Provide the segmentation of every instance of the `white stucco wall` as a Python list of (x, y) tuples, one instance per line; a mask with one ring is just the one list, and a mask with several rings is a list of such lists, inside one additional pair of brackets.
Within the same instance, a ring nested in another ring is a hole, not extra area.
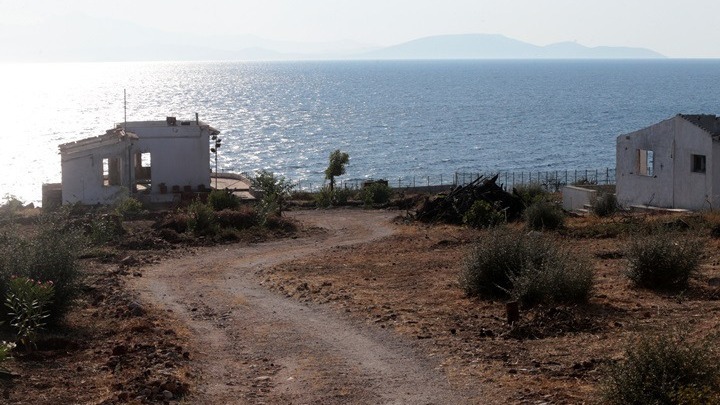
[[(90, 138), (61, 146), (62, 176), (62, 189), (63, 203), (104, 204), (111, 204), (121, 196), (129, 194), (130, 186), (135, 183), (134, 159), (135, 153), (151, 153), (151, 193), (141, 195), (145, 201), (169, 201), (173, 199), (172, 195), (160, 194), (160, 184), (164, 182), (170, 192), (176, 184), (181, 190), (190, 185), (194, 192), (202, 185), (206, 188), (210, 188), (210, 162), (209, 141), (211, 129), (207, 124), (186, 120), (187, 126), (178, 120), (176, 125), (170, 125), (165, 121), (129, 122), (123, 125), (127, 131), (138, 135), (124, 138), (109, 133), (100, 137)], [(120, 158), (120, 185), (104, 186), (103, 175), (103, 158)]]
[(151, 153), (151, 173), (153, 193), (159, 193), (159, 183), (165, 183), (170, 190), (174, 184), (182, 188), (188, 184), (195, 190), (201, 185), (210, 188), (210, 174), (209, 129), (207, 125), (197, 125), (192, 120), (190, 125), (182, 125), (179, 120), (176, 126), (169, 126), (163, 122), (128, 122), (125, 130), (138, 134), (138, 139), (133, 147), (134, 152)]
[[(676, 116), (652, 126), (618, 137), (616, 147), (616, 190), (618, 201), (621, 205), (646, 205), (669, 208), (681, 208), (695, 210), (709, 208), (712, 200), (712, 149), (716, 148), (709, 134), (680, 116)], [(637, 149), (654, 151), (654, 176), (647, 176), (637, 173)], [(706, 173), (692, 173), (692, 154), (706, 155)]]
[[(676, 117), (676, 122), (674, 184), (674, 208), (680, 208), (698, 210), (711, 208), (712, 202), (712, 156), (713, 144), (712, 137), (702, 129), (682, 118)], [(706, 156), (706, 173), (692, 173), (692, 158), (693, 154)]]
[[(103, 186), (103, 158), (126, 157), (129, 145), (128, 141), (117, 139), (111, 141), (97, 142), (92, 151), (86, 150), (70, 150), (61, 155), (62, 183), (62, 198), (63, 204), (70, 204), (80, 202), (84, 204), (108, 204), (113, 202), (119, 197), (127, 194), (127, 188), (120, 186)], [(120, 169), (121, 182), (126, 183), (129, 176), (129, 168), (124, 164)]]
[(564, 186), (562, 189), (563, 209), (569, 211), (584, 209), (586, 205), (590, 204), (596, 197), (598, 191), (575, 186)]

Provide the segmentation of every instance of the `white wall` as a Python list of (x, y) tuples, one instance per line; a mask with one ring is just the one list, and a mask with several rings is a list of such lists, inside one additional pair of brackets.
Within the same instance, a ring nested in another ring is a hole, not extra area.
[[(680, 117), (676, 117), (677, 127), (675, 142), (676, 146), (675, 150), (674, 187), (674, 208), (680, 208), (696, 210), (711, 208), (712, 200), (712, 156), (713, 144), (712, 137), (702, 129)], [(692, 154), (706, 155), (706, 173), (692, 173)]]
[[(120, 197), (129, 193), (130, 185), (134, 183), (134, 155), (139, 152), (151, 154), (151, 181), (152, 191), (146, 199), (157, 201), (173, 200), (171, 195), (160, 195), (159, 184), (164, 182), (170, 192), (175, 184), (182, 189), (189, 185), (195, 192), (199, 186), (210, 187), (210, 163), (209, 140), (211, 129), (207, 124), (189, 121), (187, 125), (182, 125), (182, 121), (177, 121), (177, 125), (172, 126), (163, 121), (147, 121), (145, 122), (129, 122), (125, 125), (126, 131), (137, 134), (137, 140), (130, 137), (122, 138), (108, 134), (61, 146), (62, 174), (62, 189), (63, 203), (104, 204), (111, 204)], [(121, 159), (121, 186), (104, 186), (103, 177), (103, 158), (117, 157)]]
[[(62, 179), (62, 200), (63, 204), (80, 202), (84, 204), (108, 204), (113, 202), (122, 195), (127, 194), (127, 188), (120, 186), (103, 186), (103, 158), (126, 157), (129, 145), (128, 141), (118, 140), (98, 143), (91, 151), (81, 150), (65, 153), (61, 157)], [(129, 175), (127, 165), (122, 165), (121, 170), (121, 182), (126, 183)]]
[[(673, 118), (629, 134), (618, 136), (616, 146), (616, 193), (619, 204), (623, 206), (638, 205), (649, 205), (663, 207), (673, 207), (673, 145), (675, 122)], [(653, 150), (654, 164), (653, 176), (647, 176), (637, 173), (637, 149)]]
[[(681, 208), (695, 210), (709, 208), (712, 200), (712, 150), (716, 147), (708, 133), (678, 115), (672, 118), (651, 126), (617, 138), (616, 160), (616, 190), (618, 201), (621, 205), (647, 205), (668, 208)], [(637, 173), (637, 149), (652, 150), (654, 157), (654, 176), (645, 176)], [(692, 154), (706, 155), (707, 173), (692, 173)]]
[(196, 125), (194, 121), (189, 125), (180, 125), (180, 120), (176, 126), (169, 126), (163, 122), (128, 122), (126, 129), (138, 135), (139, 139), (133, 146), (133, 152), (149, 152), (151, 156), (151, 167), (152, 193), (159, 193), (159, 183), (165, 183), (170, 190), (175, 184), (181, 187), (189, 185), (196, 191), (200, 184), (209, 188), (210, 182), (209, 129), (207, 125)]
[(575, 186), (565, 186), (562, 188), (563, 208), (564, 210), (571, 211), (580, 209), (584, 209), (586, 205), (590, 204), (597, 195), (597, 191)]

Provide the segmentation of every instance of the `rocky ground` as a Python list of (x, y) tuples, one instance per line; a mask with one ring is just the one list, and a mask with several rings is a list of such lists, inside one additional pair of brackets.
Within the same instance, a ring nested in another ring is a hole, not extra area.
[[(127, 223), (135, 241), (83, 260), (87, 275), (82, 299), (63, 325), (42, 337), (37, 353), (15, 353), (15, 359), (4, 364), (19, 377), (2, 383), (4, 403), (289, 403), (593, 403), (604, 366), (622, 357), (624, 347), (642, 333), (676, 329), (697, 337), (717, 332), (720, 307), (720, 244), (702, 216), (620, 216), (609, 219), (571, 218), (565, 230), (549, 234), (578, 253), (590, 256), (597, 274), (597, 286), (587, 306), (523, 309), (520, 322), (510, 327), (505, 320), (505, 302), (466, 298), (458, 284), (458, 274), (471, 245), (486, 232), (445, 225), (421, 225), (403, 220), (404, 211), (313, 210), (290, 213), (305, 229), (292, 237), (205, 247), (192, 247), (155, 240), (149, 224), (138, 221)], [(683, 235), (702, 238), (708, 249), (701, 273), (682, 294), (659, 293), (633, 288), (624, 275), (624, 249), (634, 234), (630, 229), (654, 221)]]

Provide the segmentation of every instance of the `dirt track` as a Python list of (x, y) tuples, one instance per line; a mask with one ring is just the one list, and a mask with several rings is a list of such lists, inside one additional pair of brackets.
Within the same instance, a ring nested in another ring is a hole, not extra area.
[(333, 247), (360, 244), (391, 235), (394, 231), (390, 221), (394, 214), (380, 211), (337, 210), (333, 211), (301, 211), (290, 214), (308, 226), (322, 227), (327, 231), (316, 236), (247, 246), (237, 245), (203, 249), (197, 255), (168, 261), (145, 270), (143, 277), (134, 280), (134, 288), (140, 292), (143, 300), (166, 310), (189, 331), (197, 380), (196, 392), (189, 398), (189, 403), (287, 403), (300, 404), (368, 403), (419, 404), (463, 403), (434, 362), (418, 354), (407, 341), (385, 330), (367, 327), (328, 309), (295, 301), (264, 288), (256, 275), (259, 270), (298, 258), (326, 252)]

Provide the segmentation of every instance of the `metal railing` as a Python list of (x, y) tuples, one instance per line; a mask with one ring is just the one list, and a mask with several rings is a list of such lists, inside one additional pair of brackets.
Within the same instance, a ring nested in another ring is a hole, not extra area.
[[(415, 189), (448, 186), (465, 185), (475, 180), (480, 176), (489, 177), (498, 175), (497, 184), (509, 191), (518, 186), (532, 184), (539, 184), (550, 191), (559, 191), (564, 185), (610, 185), (615, 184), (615, 168), (610, 168), (600, 169), (529, 171), (469, 172), (457, 172), (450, 174), (424, 175), (395, 177), (386, 178), (390, 187), (398, 189)], [(311, 192), (320, 190), (328, 182), (323, 179), (294, 181), (290, 178), (296, 185), (295, 190)], [(346, 179), (338, 178), (335, 186), (350, 189), (361, 189), (364, 182), (371, 180), (364, 178)], [(248, 177), (255, 176), (251, 173), (243, 172), (242, 174)], [(231, 169), (222, 169), (221, 172), (234, 171)]]

